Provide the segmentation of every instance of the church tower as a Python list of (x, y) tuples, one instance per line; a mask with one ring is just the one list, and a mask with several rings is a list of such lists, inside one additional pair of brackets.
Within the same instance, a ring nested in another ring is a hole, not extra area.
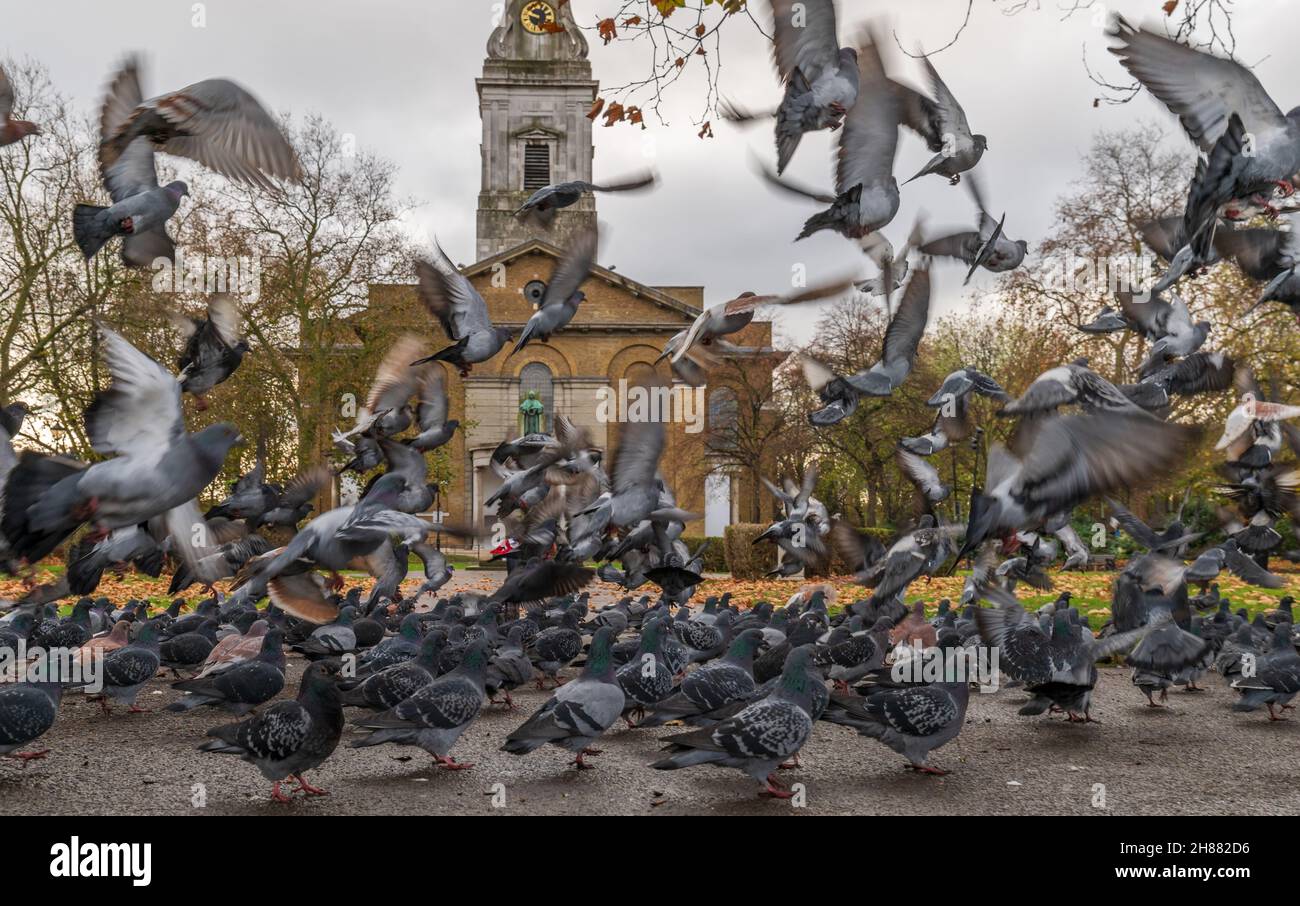
[(476, 80), (482, 128), (482, 172), (476, 224), (476, 258), (480, 261), (536, 237), (565, 248), (573, 234), (596, 225), (595, 197), (588, 193), (577, 204), (559, 211), (552, 229), (544, 232), (512, 216), (532, 192), (548, 184), (592, 178), (592, 121), (586, 117), (597, 96), (598, 84), (592, 77), (586, 41), (573, 19), (569, 4), (551, 0), (508, 0), (503, 20), (490, 36), (482, 77)]

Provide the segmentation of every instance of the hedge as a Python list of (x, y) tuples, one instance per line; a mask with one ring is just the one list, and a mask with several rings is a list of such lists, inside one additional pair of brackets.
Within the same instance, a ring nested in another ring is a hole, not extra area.
[(762, 578), (766, 573), (776, 568), (777, 560), (777, 547), (767, 541), (756, 545), (752, 542), (768, 527), (763, 524), (739, 523), (725, 527), (725, 549), (726, 561), (733, 578), (742, 580)]
[(720, 537), (710, 537), (690, 535), (682, 535), (680, 539), (692, 554), (707, 540), (710, 542), (703, 555), (703, 572), (723, 573), (728, 571), (728, 563), (724, 539)]

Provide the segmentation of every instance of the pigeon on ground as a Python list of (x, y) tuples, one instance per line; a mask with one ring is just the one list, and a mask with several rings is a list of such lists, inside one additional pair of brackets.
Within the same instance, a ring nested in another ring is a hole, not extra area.
[(666, 662), (661, 638), (666, 631), (666, 618), (653, 621), (643, 627), (638, 650), (631, 660), (618, 670), (616, 677), (626, 697), (624, 715), (629, 728), (635, 726), (632, 715), (638, 720), (643, 717), (647, 708), (653, 707), (672, 693), (674, 673)]
[(57, 669), (56, 660), (50, 657), (43, 667), (37, 662), (25, 667), (29, 674), (33, 671), (44, 672), (44, 676), (32, 677), (27, 681), (0, 683), (0, 756), (18, 759), (26, 766), (30, 761), (46, 757), (48, 750), (18, 751), (23, 747), (37, 739), (52, 727), (56, 719), (64, 687), (59, 677), (49, 672)]
[(617, 721), (624, 711), (626, 700), (623, 690), (616, 678), (611, 648), (614, 637), (610, 628), (601, 628), (593, 635), (582, 673), (575, 679), (556, 689), (551, 698), (522, 725), (509, 734), (501, 750), (518, 755), (527, 754), (548, 743), (575, 753), (574, 765), (580, 770), (593, 767), (584, 763), (584, 757), (599, 754), (591, 745)]
[(751, 696), (756, 688), (753, 672), (754, 656), (764, 644), (763, 631), (758, 628), (748, 628), (736, 635), (723, 658), (702, 665), (685, 676), (675, 692), (655, 705), (651, 713), (637, 723), (641, 727), (658, 727), (672, 721), (679, 721), (694, 726), (709, 726), (717, 722), (710, 713)]
[(305, 642), (291, 647), (313, 660), (354, 652), (358, 646), (353, 624), (356, 609), (351, 606), (343, 606), (334, 622), (316, 628)]
[(161, 662), (157, 629), (153, 623), (146, 622), (134, 639), (128, 644), (105, 655), (101, 666), (102, 688), (99, 701), (104, 714), (111, 713), (109, 701), (128, 706), (129, 713), (141, 713), (147, 710), (136, 706), (136, 698), (145, 685), (157, 675)]
[(438, 675), (438, 659), (447, 645), (447, 634), (433, 630), (420, 644), (420, 653), (412, 659), (371, 674), (343, 694), (343, 704), (366, 708), (373, 711), (386, 711), (397, 706), (434, 680)]
[(324, 663), (314, 663), (309, 666), (303, 675), (296, 700), (277, 702), (245, 721), (214, 727), (206, 733), (213, 739), (198, 746), (200, 751), (222, 754), (234, 754), (257, 767), (266, 779), (273, 782), (271, 797), (275, 802), (288, 803), (292, 799), (280, 792), (280, 784), (291, 776), (299, 785), (293, 792), (301, 792), (306, 796), (326, 795), (327, 791), (309, 784), (302, 775), (324, 763), (337, 747), (344, 725), (344, 716), (339, 692), (331, 676), (333, 667)]
[(498, 695), (504, 696), (504, 704), (511, 710), (514, 706), (510, 692), (533, 679), (534, 671), (532, 663), (524, 649), (525, 627), (517, 625), (511, 628), (504, 643), (490, 659), (485, 684), (485, 688), (490, 700), (495, 704)]
[(173, 683), (171, 687), (186, 694), (181, 699), (167, 706), (167, 711), (184, 712), (203, 706), (217, 706), (238, 716), (242, 716), (278, 695), (284, 686), (283, 631), (272, 627), (261, 638), (260, 652), (253, 658), (229, 664), (216, 672)]
[(418, 746), (434, 756), (438, 765), (454, 770), (472, 768), (472, 763), (458, 762), (448, 754), (461, 735), (478, 715), (486, 700), (485, 683), (490, 647), (486, 638), (470, 642), (457, 668), (417, 689), (412, 695), (387, 711), (375, 716), (358, 718), (354, 722), (357, 726), (374, 731), (367, 736), (352, 743), (352, 747), (366, 747), (386, 743)]
[(798, 753), (810, 736), (813, 728), (813, 686), (824, 687), (822, 677), (814, 665), (815, 645), (801, 645), (790, 652), (779, 680), (770, 694), (714, 725), (664, 739), (667, 756), (652, 763), (651, 767), (660, 770), (674, 770), (701, 764), (712, 764), (739, 769), (765, 785), (760, 795), (791, 799), (792, 792), (780, 784), (776, 776), (778, 766)]
[(1272, 649), (1256, 657), (1255, 669), (1248, 675), (1243, 671), (1230, 685), (1241, 694), (1240, 700), (1233, 705), (1233, 710), (1245, 712), (1254, 711), (1262, 704), (1267, 706), (1270, 720), (1282, 719), (1273, 711), (1275, 707), (1285, 710), (1295, 710), (1290, 702), (1300, 691), (1300, 658), (1293, 643), (1291, 623), (1281, 623), (1273, 631)]

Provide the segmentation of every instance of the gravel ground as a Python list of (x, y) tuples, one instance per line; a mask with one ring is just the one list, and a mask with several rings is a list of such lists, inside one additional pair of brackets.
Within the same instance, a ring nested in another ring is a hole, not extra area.
[[(462, 737), (452, 755), (476, 767), (455, 773), (432, 767), (430, 757), (416, 748), (349, 749), (350, 727), (334, 756), (308, 778), (331, 795), (276, 805), (258, 770), (236, 758), (196, 752), (206, 730), (231, 718), (210, 708), (178, 715), (159, 710), (178, 695), (160, 678), (138, 700), (154, 713), (101, 715), (98, 705), (77, 694), (65, 697), (58, 724), (37, 742), (51, 754), (25, 768), (0, 758), (0, 814), (800, 814), (1300, 814), (1300, 786), (1293, 782), (1300, 718), (1280, 722), (1229, 710), (1235, 695), (1215, 676), (1206, 677), (1204, 693), (1171, 692), (1168, 710), (1148, 708), (1123, 669), (1105, 668), (1094, 698), (1095, 725), (1072, 725), (1059, 718), (1017, 716), (1024, 694), (1012, 689), (989, 695), (975, 693), (960, 737), (932, 755), (932, 764), (953, 772), (946, 777), (914, 776), (892, 751), (845, 728), (819, 723), (795, 770), (783, 772), (785, 781), (804, 785), (804, 805), (757, 798), (757, 784), (735, 770), (705, 767), (669, 772), (649, 770), (660, 740), (679, 729), (629, 730), (618, 727), (603, 739), (594, 770), (579, 772), (566, 765), (570, 754), (548, 746), (522, 758), (498, 751), (505, 737), (550, 695), (530, 689), (515, 694), (516, 712), (489, 707)], [(293, 656), (287, 686), (295, 691), (305, 662)]]

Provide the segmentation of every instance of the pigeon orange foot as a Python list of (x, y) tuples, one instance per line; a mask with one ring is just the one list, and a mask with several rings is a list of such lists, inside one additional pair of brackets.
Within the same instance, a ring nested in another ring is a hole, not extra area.
[(928, 765), (908, 765), (909, 768), (916, 773), (937, 776), (946, 776), (949, 772), (945, 770), (936, 768)]
[(43, 759), (48, 755), (50, 750), (46, 749), (27, 752), (16, 752), (11, 754), (11, 757), (18, 759), (22, 762), (24, 768), (33, 761)]
[(789, 799), (793, 798), (793, 792), (781, 785), (775, 774), (771, 774), (767, 778), (766, 786), (759, 792), (758, 796), (780, 799)]
[(292, 803), (291, 797), (281, 792), (280, 787), (281, 783), (277, 781), (273, 785), (271, 793), (271, 799), (276, 802), (284, 804)]
[(328, 791), (310, 784), (299, 774), (291, 775), (298, 785), (293, 792), (301, 792), (306, 796), (322, 796), (329, 795)]
[(458, 762), (448, 756), (435, 756), (437, 765), (453, 771), (472, 769), (475, 764)]

